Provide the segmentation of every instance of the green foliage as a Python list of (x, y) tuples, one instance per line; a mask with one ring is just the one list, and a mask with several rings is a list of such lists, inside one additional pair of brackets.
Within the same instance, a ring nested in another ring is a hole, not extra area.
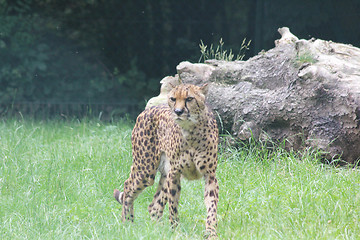
[(29, 87), (38, 70), (40, 72), (46, 70), (46, 65), (43, 60), (46, 60), (46, 56), (42, 52), (38, 57), (34, 50), (38, 49), (43, 50), (44, 46), (40, 45), (36, 45), (37, 41), (36, 35), (30, 34), (36, 27), (34, 23), (30, 19), (13, 16), (0, 16), (0, 22), (2, 23), (0, 26), (1, 37), (0, 44), (1, 45), (0, 58), (4, 60), (3, 64), (0, 67), (0, 77), (1, 85), (5, 87), (6, 91), (1, 91), (0, 101), (5, 102), (10, 100), (15, 96), (17, 91), (19, 91), (19, 85), (24, 85), (18, 93), (20, 95), (26, 95), (26, 91), (30, 91)]
[[(131, 129), (133, 125), (123, 121), (105, 124), (96, 120), (50, 121), (17, 120), (7, 119), (0, 122), (1, 139), (0, 144), (0, 239), (87, 239), (203, 239), (206, 211), (203, 201), (203, 181), (182, 181), (182, 189), (179, 210), (180, 223), (178, 229), (172, 230), (168, 220), (168, 210), (165, 210), (163, 219), (158, 222), (151, 221), (147, 209), (155, 191), (155, 185), (146, 189), (135, 202), (135, 222), (131, 224), (120, 222), (121, 207), (112, 197), (113, 188), (122, 188), (129, 174), (131, 163)], [(270, 151), (262, 145), (251, 141), (240, 150), (228, 147), (221, 150), (217, 172), (217, 176), (220, 186), (218, 210), (218, 231), (220, 239), (357, 239), (360, 232), (359, 220), (360, 204), (359, 182), (360, 182), (359, 168), (338, 168), (320, 163), (317, 152), (308, 150), (300, 153), (286, 151), (280, 147), (275, 148)]]
[(208, 50), (208, 46), (204, 44), (202, 40), (200, 40), (200, 44), (199, 44), (201, 55), (199, 61), (199, 62), (203, 61), (204, 62), (209, 59), (222, 60), (227, 61), (238, 60), (242, 60), (245, 56), (245, 52), (250, 49), (249, 48), (251, 41), (246, 42), (246, 37), (243, 41), (241, 45), (238, 53), (235, 59), (234, 58), (234, 54), (232, 50), (233, 49), (227, 50), (226, 49), (225, 50), (223, 41), (221, 37), (218, 44), (215, 50), (213, 44), (211, 44)]
[[(165, 75), (175, 75), (175, 65), (184, 60), (195, 62), (199, 60), (197, 41), (201, 39), (201, 61), (212, 58), (227, 60), (241, 59), (250, 42), (244, 42), (239, 52), (235, 51), (245, 36), (249, 36), (256, 43), (251, 48), (253, 53), (273, 47), (273, 40), (279, 37), (275, 29), (283, 25), (284, 19), (293, 32), (301, 38), (306, 38), (310, 35), (317, 37), (350, 43), (356, 45), (359, 41), (356, 24), (359, 15), (357, 6), (341, 1), (334, 1), (326, 5), (321, 0), (302, 2), (234, 0), (220, 1), (209, 0), (193, 1), (170, 1), (166, 0), (148, 1), (86, 0), (70, 1), (48, 0), (0, 0), (0, 102), (8, 104), (14, 102), (62, 102), (82, 103), (95, 102), (108, 103), (132, 101), (142, 106), (145, 100), (157, 94), (160, 86), (159, 82)], [(213, 45), (209, 47), (204, 44), (218, 41), (221, 36), (230, 44), (226, 48), (222, 40), (218, 46)], [(336, 14), (340, 10), (351, 14)], [(318, 9), (324, 10), (319, 13)]]
[[(65, 29), (64, 25), (73, 23), (67, 20), (77, 22), (75, 16), (87, 18), (90, 9), (100, 3), (96, 1), (82, 1), (70, 6), (59, 4), (55, 1), (47, 1), (47, 6), (43, 1), (19, 0), (17, 1), (5, 1), (0, 7), (0, 12), (4, 12), (0, 16), (0, 58), (2, 62), (0, 66), (0, 83), (2, 87), (0, 91), (0, 102), (5, 105), (15, 102), (82, 103), (103, 103), (130, 102), (134, 106), (134, 101), (142, 108), (144, 100), (148, 94), (147, 89), (154, 91), (159, 89), (153, 79), (149, 79), (139, 68), (139, 64), (136, 57), (132, 57), (128, 65), (120, 68), (106, 63), (98, 49), (101, 42), (96, 38), (89, 35), (99, 35), (94, 30), (94, 26), (81, 32), (76, 29), (69, 27)], [(62, 16), (70, 17), (65, 21), (57, 17)], [(73, 12), (78, 9), (87, 9), (79, 13)], [(57, 13), (50, 7), (58, 7)], [(96, 31), (102, 29), (100, 23)]]
[[(78, 51), (70, 46), (63, 44), (58, 44), (62, 39), (57, 36), (55, 32), (44, 31), (41, 26), (47, 23), (43, 20), (36, 16), (0, 16), (0, 20), (2, 23), (0, 27), (1, 36), (0, 43), (1, 49), (0, 58), (4, 60), (0, 68), (0, 82), (4, 89), (0, 93), (0, 102), (25, 101), (63, 101), (96, 98), (98, 94), (103, 93), (105, 89), (97, 88), (99, 86), (91, 86), (91, 81), (101, 82), (107, 78), (104, 71), (97, 65), (79, 56)], [(83, 91), (84, 86), (89, 86), (88, 91)], [(45, 40), (45, 33), (47, 38), (52, 38), (53, 41)]]

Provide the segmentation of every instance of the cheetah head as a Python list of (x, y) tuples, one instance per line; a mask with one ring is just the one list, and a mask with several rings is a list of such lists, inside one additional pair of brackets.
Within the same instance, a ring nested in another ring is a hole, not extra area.
[(190, 124), (196, 124), (203, 111), (205, 108), (205, 96), (208, 91), (208, 85), (206, 84), (200, 87), (198, 86), (187, 84), (182, 84), (172, 89), (168, 95), (168, 102), (169, 106), (172, 111), (172, 114), (175, 121), (182, 127), (186, 126)]

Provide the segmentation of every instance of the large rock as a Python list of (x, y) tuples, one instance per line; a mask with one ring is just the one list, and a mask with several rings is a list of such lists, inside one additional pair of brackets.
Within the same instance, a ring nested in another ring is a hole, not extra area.
[(251, 137), (271, 139), (276, 142), (286, 140), (286, 147), (295, 150), (310, 146), (322, 150), (329, 159), (340, 157), (347, 162), (355, 163), (360, 156), (360, 134), (359, 129), (360, 107), (360, 49), (348, 45), (313, 39), (307, 40), (299, 40), (286, 28), (280, 28), (282, 38), (276, 41), (276, 47), (266, 52), (261, 52), (256, 56), (246, 61), (238, 61), (230, 62), (211, 60), (203, 64), (180, 63), (177, 70), (182, 82), (200, 84), (211, 82), (208, 102), (221, 118), (220, 125), (223, 129), (229, 131), (236, 139), (245, 140)]

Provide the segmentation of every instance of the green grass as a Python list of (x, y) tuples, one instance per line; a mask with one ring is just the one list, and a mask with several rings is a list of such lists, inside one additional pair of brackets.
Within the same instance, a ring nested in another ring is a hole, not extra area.
[[(140, 195), (135, 204), (135, 223), (122, 223), (120, 219), (121, 207), (112, 197), (113, 188), (121, 188), (124, 181), (128, 176), (131, 163), (131, 124), (124, 122), (109, 124), (90, 120), (76, 121), (55, 121), (14, 120), (4, 119), (0, 123), (0, 239), (202, 239), (206, 215), (203, 200), (203, 181), (183, 181), (179, 210), (180, 226), (172, 232), (168, 220), (168, 210), (160, 222), (151, 221), (147, 209), (155, 190), (155, 186), (148, 188)], [(337, 168), (319, 163), (315, 152), (306, 151), (301, 154), (289, 153), (279, 148), (271, 152), (260, 146), (252, 144), (238, 151), (230, 148), (221, 149), (217, 174), (220, 186), (219, 219), (218, 233), (220, 239), (360, 239), (360, 170), (355, 168)]]
[(244, 38), (242, 43), (239, 49), (239, 51), (235, 59), (234, 58), (235, 56), (232, 49), (228, 50), (226, 50), (224, 46), (224, 42), (222, 38), (220, 38), (219, 43), (215, 49), (213, 44), (212, 43), (208, 49), (208, 46), (204, 44), (202, 40), (200, 40), (200, 44), (199, 45), (201, 54), (200, 58), (198, 62), (204, 62), (207, 60), (211, 59), (227, 61), (231, 61), (236, 60), (234, 61), (242, 60), (245, 56), (245, 52), (248, 50), (251, 43), (251, 40), (250, 40), (246, 42), (246, 38)]
[(298, 68), (305, 64), (313, 64), (317, 62), (318, 60), (313, 56), (311, 52), (307, 51), (304, 52), (299, 54), (298, 54), (294, 60), (294, 66)]

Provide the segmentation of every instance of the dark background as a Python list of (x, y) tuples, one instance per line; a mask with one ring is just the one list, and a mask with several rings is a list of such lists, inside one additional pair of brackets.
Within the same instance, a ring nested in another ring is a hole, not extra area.
[(47, 115), (70, 115), (94, 113), (120, 114), (127, 113), (135, 115), (145, 106), (146, 100), (159, 93), (159, 81), (165, 76), (175, 74), (176, 65), (182, 61), (198, 62), (200, 57), (199, 43), (201, 39), (207, 45), (219, 43), (221, 37), (225, 43), (224, 47), (237, 53), (244, 38), (252, 41), (245, 59), (254, 55), (263, 49), (267, 50), (274, 47), (274, 40), (280, 38), (277, 29), (286, 25), (297, 37), (308, 39), (312, 37), (350, 44), (360, 47), (360, 0), (304, 0), (300, 1), (278, 0), (179, 0), (175, 1), (163, 0), (76, 0), (0, 0), (0, 114), (6, 114), (20, 111), (24, 114), (34, 114), (41, 112)]

